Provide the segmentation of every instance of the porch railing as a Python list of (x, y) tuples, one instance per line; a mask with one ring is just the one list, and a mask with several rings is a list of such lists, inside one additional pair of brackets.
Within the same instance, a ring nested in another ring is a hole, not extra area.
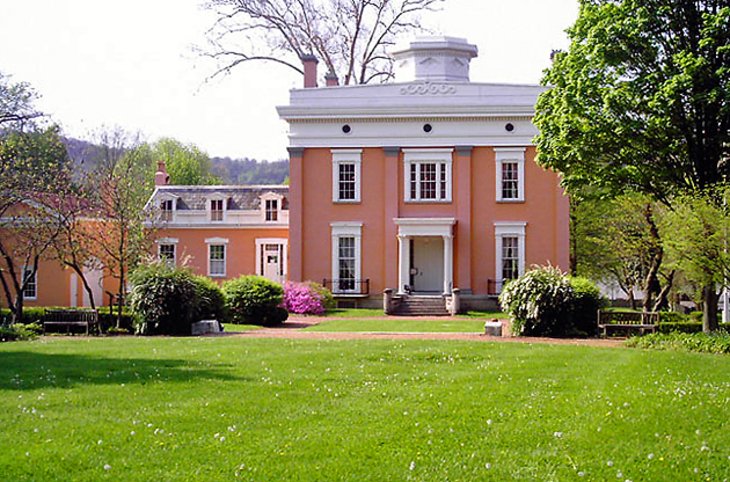
[(370, 288), (370, 280), (366, 279), (362, 280), (358, 279), (324, 279), (322, 284), (331, 291), (334, 295), (342, 294), (368, 295)]
[(500, 281), (492, 279), (487, 279), (487, 294), (492, 295), (499, 295), (505, 282), (506, 281)]

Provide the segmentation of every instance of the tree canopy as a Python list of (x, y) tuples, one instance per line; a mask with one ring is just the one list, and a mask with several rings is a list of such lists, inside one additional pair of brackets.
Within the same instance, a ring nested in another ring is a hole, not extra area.
[(568, 51), (555, 53), (552, 66), (546, 72), (544, 82), (551, 87), (538, 100), (535, 122), (540, 131), (537, 141), (540, 164), (561, 171), (566, 186), (575, 194), (581, 186), (590, 185), (609, 193), (636, 191), (664, 200), (676, 193), (706, 188), (727, 178), (730, 168), (727, 158), (730, 151), (730, 2), (726, 0), (581, 0), (580, 13), (575, 25), (568, 30), (571, 43)]
[(442, 0), (211, 0), (205, 6), (217, 13), (217, 20), (208, 33), (208, 47), (203, 54), (219, 62), (219, 67), (215, 74), (226, 73), (236, 66), (251, 61), (269, 61), (283, 65), (303, 74), (300, 58), (305, 55), (315, 55), (325, 66), (326, 70), (336, 75), (344, 85), (369, 83), (374, 80), (387, 81), (392, 75), (392, 61), (386, 51), (394, 42), (396, 37), (404, 33), (422, 31), (418, 16), (423, 12), (433, 10)]

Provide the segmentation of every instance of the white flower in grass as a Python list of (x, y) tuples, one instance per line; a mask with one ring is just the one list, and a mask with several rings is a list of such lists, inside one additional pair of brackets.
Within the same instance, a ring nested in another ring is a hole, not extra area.
[(136, 432), (135, 431), (131, 431), (130, 434), (132, 436), (136, 435)]
[(220, 442), (224, 442), (225, 440), (225, 436), (221, 436), (219, 440)]
[(103, 469), (108, 471), (109, 470), (112, 468), (111, 465), (107, 464), (106, 463), (103, 467)]
[(614, 466), (613, 465), (613, 461), (609, 460), (607, 462), (607, 466), (610, 467)]
[(488, 424), (486, 425), (492, 425), (493, 421), (490, 419), (488, 419), (486, 423)]
[(220, 436), (220, 434), (219, 433), (215, 433), (214, 436), (214, 438), (218, 439)]
[(650, 461), (651, 460), (654, 458), (654, 454), (653, 453), (649, 453), (647, 457)]
[(563, 434), (563, 432), (555, 431), (557, 432), (553, 432), (555, 433), (553, 434), (555, 438), (562, 438)]
[(623, 476), (622, 472), (620, 471), (618, 471), (616, 475), (616, 478), (622, 478)]
[(97, 445), (101, 445), (103, 443), (102, 439), (100, 439), (97, 441)]
[(490, 468), (491, 470), (491, 463), (486, 463), (485, 465), (485, 469), (489, 470)]
[(582, 471), (580, 471), (576, 474), (580, 477), (584, 477), (585, 475), (586, 474)]
[(411, 461), (410, 465), (409, 466), (409, 470), (412, 471), (415, 469), (415, 461)]

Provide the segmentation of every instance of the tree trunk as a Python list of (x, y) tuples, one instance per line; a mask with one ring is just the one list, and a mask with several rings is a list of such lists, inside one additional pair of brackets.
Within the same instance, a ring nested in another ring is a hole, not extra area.
[(673, 281), (675, 273), (674, 269), (668, 275), (664, 285), (658, 295), (655, 303), (653, 309), (654, 312), (657, 312), (661, 310), (665, 310), (670, 307), (669, 298), (669, 293), (673, 285)]
[(22, 292), (17, 294), (15, 302), (12, 308), (13, 312), (12, 323), (22, 323), (23, 317), (23, 311), (24, 301)]
[(577, 268), (578, 260), (577, 249), (578, 245), (577, 226), (577, 217), (575, 214), (575, 210), (577, 206), (576, 202), (571, 197), (569, 203), (570, 204), (569, 225), (570, 246), (569, 261), (569, 271), (571, 276), (577, 276)]
[(633, 289), (632, 289), (627, 292), (627, 293), (631, 309), (634, 310), (636, 310), (636, 301), (634, 296)]
[(650, 240), (651, 246), (649, 250), (650, 259), (650, 263), (648, 271), (644, 281), (643, 292), (644, 292), (643, 311), (648, 313), (653, 307), (653, 295), (659, 295), (661, 286), (658, 276), (663, 259), (663, 249), (661, 245), (661, 240), (658, 229), (654, 220), (652, 205), (647, 203), (645, 207), (644, 216), (649, 228)]
[(709, 284), (704, 286), (702, 290), (703, 294), (703, 331), (707, 333), (718, 330), (718, 297), (714, 283)]

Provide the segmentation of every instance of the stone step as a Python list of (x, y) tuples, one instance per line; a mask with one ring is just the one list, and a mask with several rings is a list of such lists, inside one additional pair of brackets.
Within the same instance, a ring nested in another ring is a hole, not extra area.
[(394, 314), (404, 316), (448, 316), (449, 314), (445, 306), (445, 300), (440, 297), (427, 297), (409, 296), (401, 299), (400, 303)]

